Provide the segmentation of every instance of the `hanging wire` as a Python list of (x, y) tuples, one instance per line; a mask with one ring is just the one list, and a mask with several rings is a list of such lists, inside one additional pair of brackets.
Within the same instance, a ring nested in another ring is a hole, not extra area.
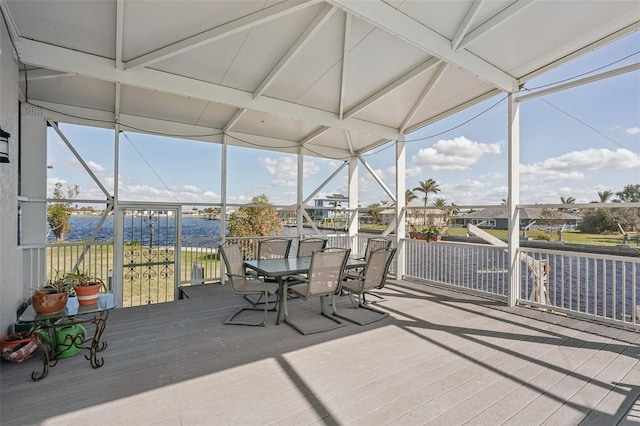
[[(226, 136), (239, 142), (241, 142), (251, 146), (253, 146), (261, 148), (273, 149), (274, 147), (270, 145), (266, 145), (248, 141), (229, 134), (226, 135)], [(301, 145), (298, 143), (293, 143), (292, 145), (286, 146), (280, 146), (276, 148), (284, 149), (297, 148)]]
[(593, 73), (601, 70), (616, 64), (634, 56), (640, 54), (640, 50), (637, 51), (619, 59), (602, 66), (596, 68), (567, 78), (550, 83), (530, 88), (526, 88), (524, 89), (529, 91), (536, 90), (556, 85), (570, 81)]
[(124, 131), (121, 132), (129, 142), (134, 149), (140, 156), (147, 165), (163, 185), (165, 188), (174, 199), (176, 202), (180, 202), (179, 201), (175, 196), (168, 186), (147, 160), (144, 156), (138, 149), (128, 136)]
[[(463, 126), (485, 114), (508, 98), (508, 95), (506, 95), (490, 106), (477, 114), (462, 122), (452, 127), (438, 133), (419, 138), (405, 140), (404, 143), (409, 143), (423, 141), (430, 139), (435, 138), (457, 129)], [(362, 154), (363, 157), (366, 157), (378, 154), (394, 146), (395, 145), (389, 143), (394, 141), (389, 141), (384, 144), (382, 148)]]
[(155, 131), (151, 131), (147, 129), (139, 128), (125, 123), (121, 121), (116, 121), (116, 123), (127, 128), (150, 134), (164, 136), (168, 137), (183, 138), (213, 137), (216, 136), (223, 135), (225, 132), (220, 132), (201, 134), (177, 134), (167, 133)]
[[(530, 88), (523, 87), (523, 90), (530, 92), (534, 90), (540, 89), (570, 81), (601, 70), (621, 62), (634, 56), (640, 54), (639, 50), (609, 63), (582, 73), (560, 80), (551, 83)], [(456, 129), (476, 119), (495, 107), (509, 97), (507, 95), (486, 109), (467, 120), (455, 126), (436, 134), (430, 135), (420, 138), (405, 140), (405, 142), (414, 142), (426, 140), (440, 136)], [(545, 103), (587, 127), (621, 148), (629, 150), (627, 147), (611, 138), (587, 123), (541, 97)], [(394, 145), (385, 143), (383, 148), (363, 154), (363, 156), (369, 156), (377, 154), (390, 148)], [(636, 153), (634, 155), (640, 155)]]
[[(640, 154), (634, 152), (630, 149), (602, 132), (581, 119), (545, 99), (544, 96), (538, 98), (551, 107), (562, 113), (581, 124), (588, 128), (612, 143), (619, 147), (629, 151), (640, 158)], [(528, 88), (524, 90), (529, 90)]]

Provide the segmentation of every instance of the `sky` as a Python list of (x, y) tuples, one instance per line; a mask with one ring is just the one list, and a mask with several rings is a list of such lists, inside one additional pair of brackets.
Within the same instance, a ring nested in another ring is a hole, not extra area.
[[(609, 190), (616, 193), (629, 184), (640, 184), (640, 70), (520, 103), (520, 194), (521, 204), (559, 203), (561, 198), (574, 197), (576, 204), (599, 200), (598, 192)], [(438, 197), (457, 205), (501, 204), (507, 197), (507, 98), (501, 94), (406, 136), (407, 188), (412, 189), (425, 179), (434, 179), (441, 192), (429, 195), (429, 205)], [(119, 198), (129, 201), (159, 201), (189, 203), (220, 202), (221, 187), (220, 170), (221, 146), (217, 144), (146, 135), (128, 131), (120, 135)], [(273, 205), (290, 205), (296, 202), (296, 156), (262, 150), (228, 147), (228, 204), (248, 203), (255, 195), (265, 194)], [(591, 71), (603, 72), (640, 61), (640, 30), (626, 37), (555, 69), (527, 83), (524, 89), (531, 89), (578, 76)], [(114, 152), (114, 135), (112, 130), (61, 124), (61, 130), (111, 193), (113, 189)], [(101, 199), (105, 197), (56, 133), (48, 129), (48, 193), (51, 197), (56, 182), (80, 187), (79, 199)], [(327, 179), (342, 162), (305, 156), (304, 167), (305, 198)], [(395, 188), (394, 142), (363, 156), (391, 190)], [(359, 168), (359, 205), (364, 206), (390, 200), (364, 167)], [(347, 194), (346, 167), (315, 198), (336, 193)]]

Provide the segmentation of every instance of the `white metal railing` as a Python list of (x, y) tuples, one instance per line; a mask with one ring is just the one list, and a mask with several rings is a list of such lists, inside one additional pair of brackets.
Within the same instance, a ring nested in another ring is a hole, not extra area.
[[(612, 255), (520, 247), (521, 259), (532, 259), (546, 264), (548, 268), (542, 283), (542, 296), (534, 294), (542, 281), (536, 281), (537, 272), (528, 267), (527, 262), (521, 262), (519, 303), (633, 327), (640, 328), (640, 258)], [(404, 278), (436, 284), (506, 300), (508, 289), (508, 257), (505, 248), (483, 244), (405, 239), (406, 272)], [(79, 242), (74, 243), (50, 244), (46, 246), (20, 246), (20, 260), (25, 300), (30, 296), (30, 290), (45, 283), (47, 279), (70, 272), (76, 267), (92, 276), (96, 276), (109, 283), (113, 261), (113, 243)], [(202, 271), (197, 283), (219, 281), (222, 271), (218, 249), (220, 238), (182, 238), (180, 284), (193, 284), (192, 265), (197, 264)], [(346, 234), (327, 234), (328, 246), (350, 248), (357, 253), (364, 253), (368, 239), (379, 236), (375, 234), (360, 234), (353, 240)], [(272, 237), (226, 238), (239, 243), (248, 259), (255, 255), (260, 240)], [(291, 253), (295, 253), (298, 239), (293, 237)], [(395, 273), (395, 262), (391, 272)]]
[(49, 244), (45, 247), (37, 246), (21, 246), (22, 258), (22, 281), (29, 291), (45, 284), (47, 280), (63, 275), (77, 269), (92, 277), (101, 278), (103, 282), (108, 283), (109, 275), (109, 270), (113, 268), (113, 242), (70, 242), (68, 243), (57, 243)]
[[(181, 254), (182, 266), (180, 272), (180, 285), (191, 284), (200, 284), (210, 282), (219, 281), (221, 272), (220, 267), (220, 258), (218, 248), (221, 239), (216, 237), (198, 238), (183, 238), (181, 239), (182, 245)], [(201, 274), (194, 274), (194, 266)]]
[(483, 244), (477, 244), (453, 242), (416, 240), (407, 238), (404, 242), (406, 263), (405, 270), (405, 278), (422, 281), (426, 281), (437, 284), (480, 293), (494, 297), (506, 299), (508, 288), (508, 256), (504, 249)]
[[(541, 303), (534, 303), (540, 307), (551, 307), (553, 310), (591, 318), (606, 322), (612, 322), (626, 326), (640, 327), (640, 258), (612, 255), (529, 248), (520, 248), (521, 252), (535, 259), (542, 260), (548, 264), (546, 288), (546, 296)], [(530, 274), (523, 270), (519, 303), (530, 303), (534, 289), (534, 283)]]
[[(520, 292), (518, 296), (518, 303), (570, 314), (603, 322), (640, 329), (640, 258), (623, 256), (520, 247)], [(405, 278), (487, 295), (504, 299), (508, 293), (508, 257), (505, 248), (482, 244), (447, 242), (429, 242), (421, 240), (405, 240), (406, 258), (406, 271)], [(546, 265), (542, 272), (531, 265)]]

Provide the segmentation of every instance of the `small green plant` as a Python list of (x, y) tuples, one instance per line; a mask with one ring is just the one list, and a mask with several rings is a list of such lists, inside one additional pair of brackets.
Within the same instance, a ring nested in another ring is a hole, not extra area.
[(47, 280), (46, 284), (38, 287), (32, 290), (32, 295), (45, 294), (50, 294), (70, 292), (72, 290), (72, 286), (65, 280), (65, 277), (60, 275), (59, 271), (56, 270), (55, 277)]
[(79, 286), (87, 286), (94, 285), (99, 283), (104, 285), (101, 279), (96, 277), (92, 277), (80, 270), (78, 270), (74, 273), (67, 273), (64, 277), (64, 281), (67, 282), (70, 287)]
[(442, 228), (434, 224), (430, 224), (432, 225), (428, 225), (421, 230), (422, 234), (424, 235), (425, 239), (430, 240), (435, 237), (442, 235)]

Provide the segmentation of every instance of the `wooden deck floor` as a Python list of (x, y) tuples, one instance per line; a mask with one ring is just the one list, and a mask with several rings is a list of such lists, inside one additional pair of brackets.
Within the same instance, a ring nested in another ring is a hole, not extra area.
[[(640, 334), (523, 308), (509, 309), (496, 302), (406, 283), (390, 283), (383, 291), (388, 300), (375, 304), (392, 315), (382, 321), (363, 327), (351, 324), (333, 331), (304, 337), (287, 325), (276, 326), (274, 312), (267, 327), (224, 326), (221, 322), (232, 309), (247, 303), (220, 285), (201, 286), (191, 293), (191, 298), (173, 303), (112, 311), (104, 337), (108, 342), (103, 367), (93, 370), (82, 355), (60, 361), (42, 382), (31, 382), (30, 372), (41, 367), (39, 356), (21, 364), (1, 363), (1, 424), (96, 425), (326, 424), (381, 425), (385, 424), (570, 425), (625, 425), (640, 424)], [(318, 315), (318, 301), (291, 303), (291, 316)]]

